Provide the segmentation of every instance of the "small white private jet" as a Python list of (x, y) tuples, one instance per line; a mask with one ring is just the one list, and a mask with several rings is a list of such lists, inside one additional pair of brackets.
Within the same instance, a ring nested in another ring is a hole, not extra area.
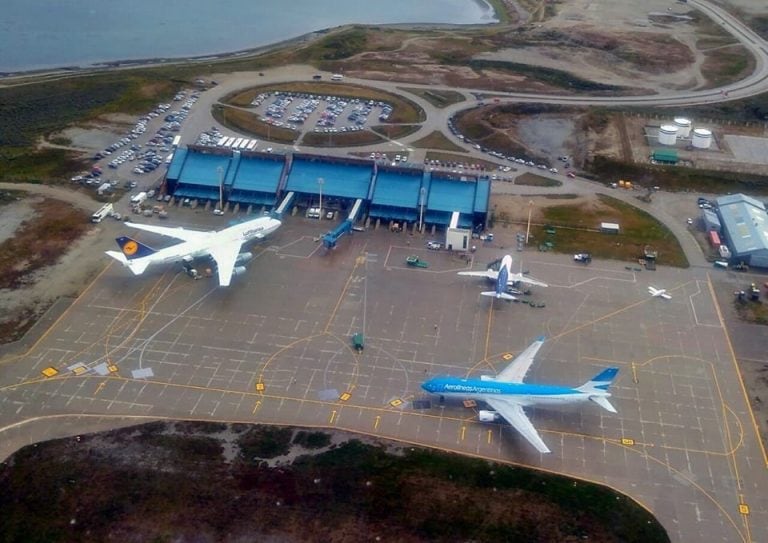
[(438, 376), (423, 382), (421, 386), (428, 393), (445, 397), (455, 397), (478, 400), (488, 405), (491, 410), (479, 410), (478, 419), (482, 422), (493, 422), (502, 419), (506, 421), (520, 433), (539, 453), (549, 453), (550, 449), (546, 445), (524, 411), (525, 407), (540, 405), (556, 406), (570, 404), (582, 404), (590, 400), (611, 413), (617, 412), (609, 400), (611, 394), (608, 390), (619, 370), (614, 367), (606, 368), (582, 385), (577, 387), (525, 383), (524, 379), (538, 351), (544, 343), (544, 337), (536, 340), (495, 377), (483, 375), (478, 378), (463, 378), (451, 376)]
[(115, 238), (122, 251), (105, 251), (108, 255), (130, 269), (136, 275), (141, 275), (150, 265), (170, 263), (195, 258), (210, 256), (216, 263), (220, 286), (229, 286), (232, 276), (245, 273), (245, 264), (253, 257), (252, 253), (240, 251), (243, 244), (252, 240), (260, 240), (280, 227), (282, 221), (270, 216), (263, 216), (221, 230), (208, 232), (185, 229), (181, 227), (165, 227), (127, 222), (127, 226), (181, 240), (181, 243), (157, 250), (127, 236)]
[(477, 277), (482, 277), (495, 282), (495, 290), (480, 293), (484, 296), (488, 296), (509, 300), (517, 299), (507, 292), (507, 288), (518, 282), (541, 287), (548, 287), (546, 283), (539, 281), (521, 273), (513, 273), (511, 269), (513, 261), (511, 255), (505, 255), (502, 260), (498, 271), (491, 269), (484, 271), (468, 271), (458, 272), (458, 275)]
[(648, 293), (653, 297), (660, 297), (667, 300), (671, 300), (671, 296), (667, 293), (666, 289), (657, 289), (652, 286), (648, 286)]

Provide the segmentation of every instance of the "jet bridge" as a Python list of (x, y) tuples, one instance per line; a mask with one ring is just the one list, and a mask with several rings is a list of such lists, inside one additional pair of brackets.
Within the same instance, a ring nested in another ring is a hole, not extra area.
[(332, 249), (336, 246), (338, 239), (346, 233), (350, 232), (360, 210), (362, 205), (362, 199), (357, 199), (346, 219), (334, 229), (325, 234), (322, 238), (323, 243), (326, 249)]
[(295, 194), (293, 191), (287, 193), (283, 200), (280, 204), (275, 210), (275, 215), (282, 216), (283, 214), (289, 207), (293, 201)]

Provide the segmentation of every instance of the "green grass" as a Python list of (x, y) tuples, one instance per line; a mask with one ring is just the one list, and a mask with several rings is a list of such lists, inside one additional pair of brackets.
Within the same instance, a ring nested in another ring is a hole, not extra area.
[(318, 449), (328, 447), (331, 443), (331, 436), (327, 433), (316, 431), (312, 432), (301, 430), (296, 433), (292, 443), (299, 445), (307, 449)]
[(240, 448), (240, 457), (246, 462), (254, 462), (258, 463), (259, 459), (267, 459), (288, 454), (290, 447), (293, 431), (289, 428), (285, 428), (273, 426), (254, 426), (238, 437), (237, 443)]
[(726, 48), (722, 48), (708, 52), (701, 68), (702, 75), (706, 80), (709, 87), (717, 87), (725, 85), (741, 79), (750, 73), (754, 68), (754, 60), (747, 50), (742, 46), (737, 44)]
[[(666, 266), (685, 267), (689, 265), (676, 237), (663, 225), (646, 212), (619, 200), (603, 195), (598, 195), (601, 206), (563, 205), (542, 208), (542, 212), (547, 226), (555, 227), (557, 233), (553, 236), (547, 234), (545, 226), (539, 225), (532, 228), (535, 243), (540, 243), (548, 240), (553, 242), (555, 251), (565, 253), (590, 252), (595, 257), (633, 262), (642, 256), (645, 246), (649, 245), (658, 252), (658, 263)], [(601, 222), (614, 222), (620, 224), (621, 230), (619, 235), (606, 234), (598, 231)]]
[(366, 51), (367, 37), (367, 30), (359, 27), (352, 27), (339, 32), (335, 32), (322, 38), (309, 46), (299, 50), (296, 55), (301, 62), (331, 61), (341, 60)]
[(663, 190), (674, 191), (696, 191), (714, 193), (744, 192), (754, 194), (768, 194), (768, 176), (733, 172), (697, 169), (680, 166), (665, 166), (646, 164), (624, 163), (611, 158), (598, 155), (584, 165), (592, 178), (607, 184), (621, 179), (630, 180), (636, 185), (647, 187), (660, 186)]
[(222, 454), (223, 448), (219, 440), (205, 436), (162, 434), (144, 434), (136, 437), (137, 442), (143, 445), (164, 449), (174, 457), (179, 463), (198, 462), (206, 462), (214, 459)]
[[(355, 503), (376, 517), (383, 509), (413, 532), (431, 540), (521, 541), (544, 541), (553, 536), (522, 515), (515, 515), (517, 522), (490, 514), (486, 503), (469, 497), (492, 492), (500, 499), (510, 500), (510, 504), (521, 504), (526, 501), (548, 508), (553, 507), (570, 520), (557, 528), (578, 539), (584, 529), (580, 524), (585, 520), (609, 526), (617, 541), (632, 542), (669, 541), (665, 531), (647, 511), (628, 498), (603, 487), (559, 476), (421, 449), (410, 449), (400, 458), (389, 455), (380, 448), (353, 441), (317, 456), (303, 456), (295, 464), (299, 470), (317, 474), (344, 473), (353, 481), (370, 480), (377, 491), (374, 495), (361, 493), (357, 485), (339, 489), (339, 500)], [(432, 492), (428, 499), (422, 490), (428, 481)], [(414, 479), (419, 482), (419, 491), (414, 486)]]
[(429, 134), (415, 141), (411, 144), (413, 147), (431, 149), (442, 150), (452, 152), (462, 152), (466, 153), (466, 150), (450, 141), (441, 131), (434, 131)]
[(763, 325), (768, 325), (768, 304), (766, 303), (764, 298), (760, 301), (753, 301), (749, 300), (741, 301), (736, 298), (734, 301), (734, 307), (741, 320), (749, 323)]
[(147, 111), (160, 100), (172, 96), (180, 84), (169, 81), (158, 81), (151, 78), (117, 72), (113, 74), (103, 74), (71, 78), (28, 85), (0, 88), (0, 117), (3, 121), (0, 125), (0, 146), (24, 146), (32, 144), (40, 135), (46, 135), (60, 130), (74, 122), (93, 118), (104, 113), (121, 112), (132, 114)]
[(525, 173), (515, 178), (514, 183), (515, 185), (538, 186), (548, 187), (561, 186), (562, 184), (560, 181), (545, 177), (532, 173)]
[(488, 69), (499, 71), (510, 72), (528, 77), (559, 88), (581, 92), (619, 92), (626, 89), (622, 87), (600, 83), (584, 79), (565, 71), (514, 62), (476, 59), (468, 61), (468, 66), (475, 70), (480, 71)]
[(466, 101), (466, 99), (463, 94), (456, 91), (447, 90), (415, 88), (399, 87), (400, 90), (416, 95), (427, 101), (434, 106), (438, 108), (444, 108), (450, 105)]
[(398, 125), (392, 125), (386, 124), (384, 125), (375, 125), (370, 127), (372, 131), (383, 136), (389, 140), (397, 140), (405, 137), (418, 131), (421, 125), (408, 125), (404, 124)]
[(361, 131), (357, 132), (344, 132), (330, 133), (308, 132), (302, 138), (301, 143), (308, 146), (332, 148), (333, 147), (347, 147), (368, 145), (372, 145), (384, 142), (384, 139), (380, 137), (372, 131)]
[[(371, 533), (386, 533), (392, 541), (416, 540), (443, 541), (621, 541), (625, 543), (665, 543), (670, 540), (653, 515), (632, 500), (605, 487), (564, 477), (462, 456), (409, 447), (393, 454), (381, 447), (352, 440), (318, 454), (304, 456), (271, 468), (263, 462), (227, 464), (218, 449), (202, 454), (209, 446), (210, 437), (150, 431), (142, 427), (82, 436), (82, 441), (69, 438), (24, 447), (0, 468), (0, 508), (4, 513), (0, 522), (0, 541), (104, 541), (128, 530), (136, 540), (156, 541), (196, 539), (222, 541), (257, 526), (261, 538), (280, 539), (312, 529), (312, 541), (363, 540)], [(239, 436), (283, 444), (292, 429), (251, 427)], [(304, 432), (306, 438), (327, 433)], [(76, 528), (69, 524), (76, 517)]]
[(53, 148), (45, 148), (37, 150), (21, 147), (0, 146), (0, 180), (8, 182), (36, 182), (67, 181), (73, 172), (80, 170), (87, 166), (75, 153), (66, 150)]

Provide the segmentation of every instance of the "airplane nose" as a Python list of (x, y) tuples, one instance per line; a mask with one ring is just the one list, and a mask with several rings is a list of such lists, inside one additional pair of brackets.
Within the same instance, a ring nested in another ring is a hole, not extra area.
[(431, 381), (426, 381), (421, 384), (421, 388), (430, 393), (434, 391), (434, 387)]

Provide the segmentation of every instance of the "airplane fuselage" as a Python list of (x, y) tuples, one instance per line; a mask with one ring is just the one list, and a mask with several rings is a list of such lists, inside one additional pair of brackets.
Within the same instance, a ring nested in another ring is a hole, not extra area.
[(433, 394), (448, 397), (458, 397), (483, 401), (487, 398), (498, 397), (514, 397), (516, 403), (523, 405), (561, 405), (588, 401), (592, 394), (587, 394), (570, 387), (521, 383), (513, 383), (482, 379), (462, 379), (450, 377), (436, 377), (421, 385), (425, 390)]
[(176, 262), (186, 257), (197, 258), (208, 256), (213, 244), (225, 244), (231, 242), (237, 242), (244, 244), (255, 239), (263, 237), (275, 231), (281, 225), (280, 221), (267, 217), (262, 217), (230, 227), (219, 232), (210, 232), (208, 236), (197, 240), (182, 242), (160, 250), (153, 254), (144, 258), (148, 258), (151, 264), (164, 264)]

